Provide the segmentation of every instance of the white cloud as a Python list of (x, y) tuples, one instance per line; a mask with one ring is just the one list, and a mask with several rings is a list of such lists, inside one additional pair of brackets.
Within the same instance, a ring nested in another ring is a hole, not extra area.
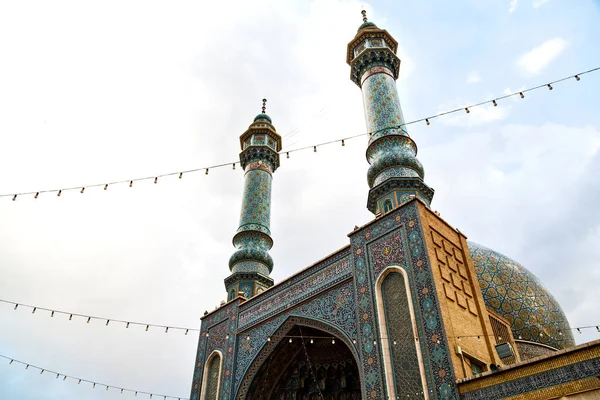
[(532, 2), (533, 8), (537, 8), (536, 9), (540, 7), (549, 1), (550, 0), (533, 0)]
[[(440, 118), (440, 121), (448, 125), (455, 126), (463, 126), (468, 127), (482, 125), (488, 123), (505, 119), (509, 115), (510, 106), (495, 106), (491, 105), (483, 105), (469, 108), (469, 113), (464, 110)], [(443, 105), (438, 108), (440, 112), (458, 108), (465, 107), (468, 103), (464, 101), (458, 100), (450, 104)]]
[[(4, 140), (0, 153), (0, 193), (107, 181), (198, 167), (235, 160), (240, 152), (238, 138), (259, 111), (261, 97), (269, 98), (268, 111), (282, 136), (299, 126), (297, 147), (364, 132), (361, 90), (349, 81), (344, 49), (360, 23), (361, 3), (342, 1), (285, 2), (269, 1), (210, 4), (210, 19), (201, 1), (184, 3), (108, 2), (97, 8), (85, 2), (39, 2), (35, 9), (23, 2), (0, 2), (0, 38), (3, 61), (0, 65), (0, 131)], [(225, 295), (223, 280), (229, 273), (227, 261), (234, 250), (230, 241), (238, 225), (243, 179), (241, 169), (228, 167), (201, 173), (127, 185), (65, 193), (60, 197), (44, 193), (38, 198), (0, 199), (0, 292), (3, 298), (108, 317), (196, 327), (203, 312), (214, 308)], [(526, 248), (536, 244), (532, 229), (547, 218), (546, 228), (580, 215), (600, 220), (597, 206), (582, 207), (573, 190), (585, 192), (597, 179), (591, 164), (584, 182), (578, 169), (589, 161), (598, 129), (587, 131), (568, 126), (542, 127), (533, 131), (506, 126), (511, 142), (498, 133), (512, 102), (501, 101), (497, 108), (481, 107), (411, 127), (430, 184), (437, 189), (433, 205), (473, 239), (502, 250), (531, 267), (547, 265), (526, 261), (535, 254), (573, 254), (567, 281), (558, 283), (560, 263), (552, 260), (546, 279), (561, 302), (584, 285), (589, 297), (572, 302), (580, 326), (599, 319), (597, 288), (600, 278), (593, 274), (600, 247), (598, 229), (588, 236), (574, 234), (581, 226), (549, 230), (561, 235), (580, 238), (590, 252), (584, 269), (579, 248), (538, 244), (534, 253)], [(0, 353), (63, 372), (126, 387), (184, 396), (189, 395), (198, 335), (105, 324), (27, 311), (0, 304)], [(312, 151), (292, 153), (273, 177), (272, 225), (275, 267), (272, 276), (276, 283), (348, 243), (347, 232), (373, 218), (366, 208), (366, 141), (364, 137)], [(0, 398), (117, 400), (124, 398), (115, 390), (104, 391), (38, 374), (0, 362)], [(370, 19), (405, 43), (418, 67), (401, 93), (407, 120), (426, 114), (439, 94), (434, 85), (418, 81), (429, 64), (443, 79), (451, 79), (450, 70), (423, 57), (436, 49), (420, 47), (419, 38), (401, 37), (400, 20), (390, 18), (389, 26), (369, 11)], [(567, 90), (559, 97), (567, 113), (585, 107)], [(405, 51), (400, 51), (402, 80), (412, 68)], [(453, 134), (472, 124), (482, 128), (476, 134)], [(446, 25), (433, 20), (432, 36), (442, 35)], [(418, 91), (431, 102), (413, 110)], [(457, 58), (462, 80), (472, 66)], [(467, 21), (482, 31), (481, 21)], [(555, 181), (571, 183), (566, 190)], [(588, 201), (597, 202), (600, 195), (593, 194)], [(544, 120), (555, 117), (546, 111)]]
[(511, 0), (510, 2), (509, 9), (509, 13), (511, 13), (511, 14), (516, 11), (518, 4), (518, 0)]
[[(526, 88), (523, 86), (522, 85), (519, 89), (515, 90), (511, 90), (510, 88), (506, 88), (503, 90), (503, 94), (506, 95), (513, 95), (509, 99), (512, 101), (517, 102), (521, 100), (520, 96), (518, 95), (519, 94), (515, 95), (512, 94), (518, 93)], [(497, 104), (502, 104), (502, 101), (501, 101)]]
[(470, 84), (481, 82), (482, 78), (481, 77), (477, 71), (472, 71), (467, 75), (466, 82)]
[(562, 53), (569, 43), (561, 38), (554, 38), (547, 41), (525, 53), (517, 60), (517, 64), (521, 69), (530, 74), (537, 74)]

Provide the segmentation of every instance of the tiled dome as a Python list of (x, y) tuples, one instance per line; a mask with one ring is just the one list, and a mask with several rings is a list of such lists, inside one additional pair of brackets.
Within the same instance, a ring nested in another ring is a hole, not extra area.
[(514, 338), (543, 344), (558, 349), (568, 348), (574, 346), (574, 339), (567, 319), (560, 305), (535, 276), (520, 264), (509, 258), (488, 248), (472, 242), (468, 242), (475, 269), (486, 305), (510, 322)]

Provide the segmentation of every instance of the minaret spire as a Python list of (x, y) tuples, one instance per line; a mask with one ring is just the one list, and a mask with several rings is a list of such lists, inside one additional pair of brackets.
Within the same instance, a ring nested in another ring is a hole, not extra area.
[(400, 60), (396, 54), (398, 43), (387, 31), (379, 28), (373, 23), (366, 19), (366, 10), (362, 10), (363, 22), (353, 40), (348, 44), (347, 55), (347, 62), (351, 67), (351, 79), (362, 91), (367, 130), (371, 133), (366, 155), (370, 165), (367, 176), (370, 189), (368, 199), (367, 208), (375, 214), (387, 212), (413, 197), (418, 197), (429, 205), (435, 192), (423, 182), (424, 170), (416, 156), (417, 147), (414, 141), (410, 138), (406, 129), (397, 91), (396, 82), (399, 74)]
[(246, 131), (240, 137), (240, 143), (242, 151), (240, 155), (240, 164), (244, 170), (244, 188), (239, 228), (233, 238), (233, 244), (237, 249), (229, 260), (229, 266), (232, 274), (224, 280), (229, 300), (235, 298), (241, 291), (246, 298), (252, 297), (273, 285), (273, 281), (269, 276), (273, 268), (273, 261), (268, 252), (274, 243), (270, 235), (270, 213), (272, 174), (279, 166), (280, 159), (278, 153), (281, 149), (281, 137), (277, 133), (271, 119), (266, 113), (266, 99), (262, 99), (262, 113), (256, 116), (253, 122)]

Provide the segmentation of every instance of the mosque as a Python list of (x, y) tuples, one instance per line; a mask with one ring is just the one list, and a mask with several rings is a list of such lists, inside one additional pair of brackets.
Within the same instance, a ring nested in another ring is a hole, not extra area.
[(435, 191), (424, 182), (424, 169), (417, 157), (417, 146), (406, 130), (396, 87), (400, 64), (396, 40), (385, 30), (368, 21), (363, 10), (363, 22), (346, 49), (351, 79), (361, 90), (369, 139), (366, 154), (369, 163), (367, 208), (375, 215), (372, 221), (348, 234), (349, 244), (278, 284), (269, 277), (275, 264), (268, 252), (273, 244), (270, 231), (270, 211), (272, 176), (279, 166), (282, 141), (264, 107), (240, 138), (240, 162), (245, 172), (240, 225), (232, 240), (236, 249), (229, 261), (230, 275), (224, 280), (228, 299), (216, 310), (203, 316), (191, 392), (191, 400), (235, 399), (311, 400), (384, 399), (600, 399), (600, 340), (576, 346), (569, 323), (559, 304), (534, 275), (516, 261), (472, 241), (429, 208)]

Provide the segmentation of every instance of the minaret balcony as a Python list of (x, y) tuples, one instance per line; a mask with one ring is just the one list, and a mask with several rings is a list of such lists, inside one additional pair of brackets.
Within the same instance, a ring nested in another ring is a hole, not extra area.
[(399, 78), (400, 60), (389, 48), (378, 48), (376, 49), (368, 49), (364, 51), (352, 61), (351, 68), (351, 73), (350, 77), (353, 82), (360, 87), (362, 87), (362, 76), (372, 67), (380, 66), (388, 68), (392, 72), (394, 80)]

